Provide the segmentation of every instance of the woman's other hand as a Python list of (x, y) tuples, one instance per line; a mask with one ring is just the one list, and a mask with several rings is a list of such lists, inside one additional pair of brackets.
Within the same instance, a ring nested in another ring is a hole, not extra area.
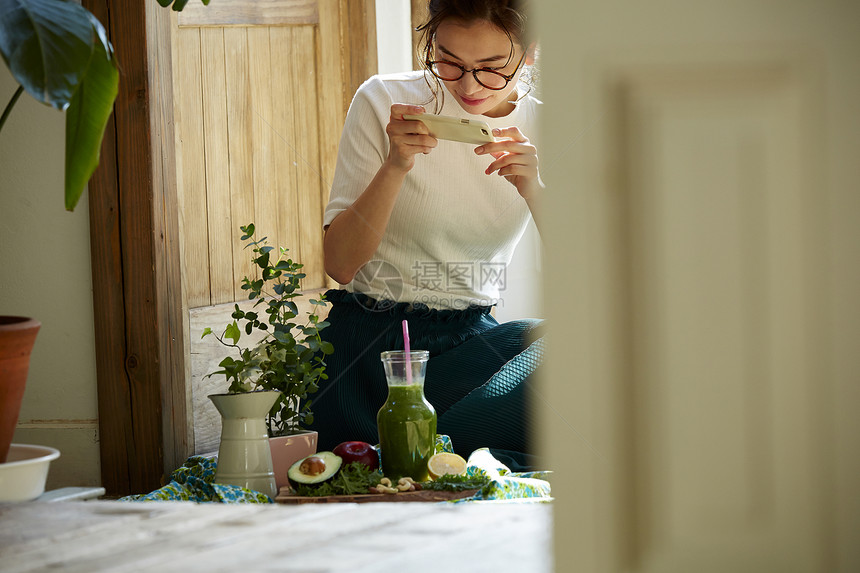
[(489, 154), (495, 159), (484, 172), (489, 175), (495, 172), (504, 177), (515, 186), (521, 196), (527, 200), (533, 199), (543, 186), (539, 179), (538, 158), (536, 149), (516, 126), (508, 128), (494, 129), (493, 134), (498, 140), (492, 143), (485, 144), (475, 149), (475, 153), (480, 155)]
[(386, 162), (395, 168), (405, 172), (411, 170), (414, 165), (416, 155), (430, 153), (437, 144), (437, 139), (431, 136), (425, 124), (417, 120), (407, 120), (403, 118), (403, 114), (419, 114), (425, 111), (423, 107), (405, 104), (392, 104), (389, 122), (386, 129), (390, 144), (388, 156)]

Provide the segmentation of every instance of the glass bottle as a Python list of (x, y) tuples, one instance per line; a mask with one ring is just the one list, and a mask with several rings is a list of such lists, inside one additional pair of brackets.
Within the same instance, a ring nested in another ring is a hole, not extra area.
[(435, 409), (424, 397), (424, 381), (429, 352), (420, 350), (407, 353), (403, 351), (388, 351), (381, 354), (388, 385), (388, 398), (377, 414), (377, 418), (381, 456), (382, 471), (385, 476), (395, 481), (401, 477), (410, 477), (417, 482), (429, 480), (427, 462), (435, 452), (436, 425), (437, 419)]

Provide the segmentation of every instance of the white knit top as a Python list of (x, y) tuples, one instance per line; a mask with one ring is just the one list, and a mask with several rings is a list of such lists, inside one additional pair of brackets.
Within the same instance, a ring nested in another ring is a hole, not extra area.
[[(407, 174), (379, 246), (373, 257), (345, 288), (349, 291), (363, 293), (375, 299), (424, 304), (435, 309), (462, 309), (472, 305), (492, 305), (499, 299), (505, 285), (505, 270), (530, 218), (530, 210), (514, 186), (496, 173), (488, 175), (483, 172), (494, 159), (489, 155), (475, 155), (476, 145), (440, 140), (438, 146), (427, 155), (419, 154), (412, 170)], [(324, 219), (325, 226), (355, 201), (368, 186), (387, 156), (389, 143), (385, 130), (393, 103), (423, 105), (431, 113), (434, 109), (431, 92), (421, 71), (372, 77), (359, 88), (350, 106), (341, 138), (335, 175)], [(535, 144), (538, 100), (528, 95), (520, 100), (509, 115), (498, 118), (470, 114), (462, 109), (451, 94), (446, 91), (441, 114), (487, 122), (491, 128), (516, 126)], [(519, 86), (519, 94), (528, 88)]]

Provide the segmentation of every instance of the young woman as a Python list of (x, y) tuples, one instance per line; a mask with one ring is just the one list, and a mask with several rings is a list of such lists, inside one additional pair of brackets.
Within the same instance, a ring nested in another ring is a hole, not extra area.
[[(335, 353), (327, 358), (329, 378), (311, 404), (322, 450), (349, 439), (377, 443), (376, 414), (388, 395), (379, 352), (403, 348), (401, 321), (408, 319), (412, 349), (430, 350), (424, 394), (438, 412), (437, 432), (450, 435), (455, 450), (465, 457), (477, 447), (488, 447), (515, 470), (532, 466), (528, 401), (533, 393), (527, 381), (540, 362), (544, 343), (535, 332), (539, 320), (522, 320), (499, 325), (489, 312), (503, 294), (505, 268), (542, 194), (537, 151), (532, 141), (538, 104), (521, 75), (534, 62), (535, 44), (528, 32), (526, 12), (522, 2), (499, 0), (430, 0), (428, 21), (422, 26), (425, 71), (372, 77), (359, 88), (349, 109), (341, 139), (335, 177), (325, 217), (325, 271), (345, 288), (326, 293), (332, 306), (323, 336), (334, 345)], [(478, 146), (432, 138), (424, 123), (403, 116), (426, 111), (489, 123), (497, 141)]]

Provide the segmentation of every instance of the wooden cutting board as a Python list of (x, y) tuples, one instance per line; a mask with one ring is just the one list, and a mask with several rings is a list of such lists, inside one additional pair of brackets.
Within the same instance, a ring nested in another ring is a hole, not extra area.
[(283, 487), (275, 499), (276, 503), (291, 504), (320, 503), (332, 503), (343, 502), (354, 503), (377, 502), (439, 502), (470, 497), (476, 493), (479, 489), (474, 489), (456, 492), (448, 491), (421, 490), (419, 491), (401, 492), (394, 494), (369, 494), (322, 496), (317, 497), (299, 496), (292, 493), (289, 487)]

